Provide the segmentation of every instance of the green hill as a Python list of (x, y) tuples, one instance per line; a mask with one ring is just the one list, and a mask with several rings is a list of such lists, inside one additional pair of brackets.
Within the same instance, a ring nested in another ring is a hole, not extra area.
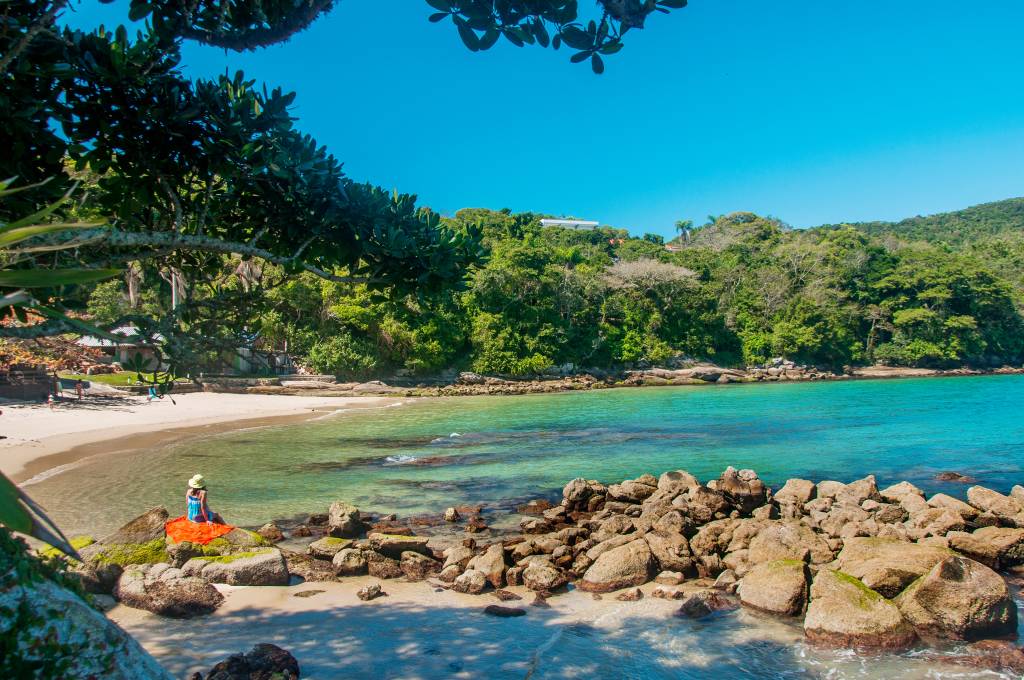
[[(907, 241), (922, 241), (960, 246), (970, 242), (1010, 232), (1024, 232), (1024, 198), (1013, 198), (979, 205), (961, 210), (927, 216), (918, 216), (895, 222), (880, 221), (853, 223), (849, 225), (861, 231), (876, 236), (894, 236)], [(844, 225), (823, 225), (820, 229), (833, 229)]]

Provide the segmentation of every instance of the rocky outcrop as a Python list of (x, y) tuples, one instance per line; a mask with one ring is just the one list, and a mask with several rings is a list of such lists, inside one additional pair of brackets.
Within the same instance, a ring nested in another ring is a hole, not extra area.
[(687, 618), (702, 618), (719, 611), (726, 611), (736, 609), (737, 605), (734, 600), (714, 590), (703, 590), (691, 594), (683, 599), (680, 606), (675, 615)]
[(330, 536), (340, 538), (354, 538), (360, 536), (366, 529), (366, 525), (362, 520), (358, 509), (351, 505), (342, 501), (337, 501), (331, 504), (328, 514), (328, 532)]
[(316, 559), (327, 560), (332, 560), (337, 553), (344, 549), (352, 547), (353, 543), (353, 539), (330, 537), (332, 536), (326, 536), (310, 543), (307, 549), (308, 554)]
[(181, 569), (186, 576), (194, 576), (210, 583), (221, 583), (231, 585), (260, 586), (269, 585), (287, 585), (289, 578), (286, 562), (280, 550), (273, 548), (268, 548), (257, 551), (240, 553), (223, 556), (192, 558)]
[[(257, 644), (249, 653), (232, 655), (227, 659), (216, 664), (206, 675), (206, 680), (297, 680), (300, 676), (300, 666), (294, 656), (289, 652), (273, 644)], [(203, 680), (203, 676), (197, 673), (191, 680)]]
[(400, 559), (402, 553), (408, 551), (418, 552), (429, 556), (430, 552), (427, 547), (428, 538), (424, 537), (371, 532), (367, 537), (371, 548), (375, 551), (387, 557), (394, 559)]
[(336, 553), (332, 561), (336, 575), (340, 577), (347, 576), (357, 576), (366, 574), (368, 570), (368, 562), (363, 551), (356, 549), (347, 548), (343, 549)]
[(797, 616), (803, 612), (807, 601), (807, 568), (803, 561), (796, 560), (781, 560), (760, 564), (755, 567), (740, 580), (738, 590), (741, 604), (768, 613), (789, 616)]
[(950, 551), (944, 548), (910, 543), (890, 538), (866, 538), (855, 537), (846, 540), (837, 560), (837, 569), (860, 580), (869, 588), (888, 598), (893, 598), (901, 592), (912, 582), (926, 573), (936, 564), (951, 555)]
[[(12, 614), (0, 617), (0, 636), (4, 638), (5, 649), (30, 669), (31, 677), (103, 678), (107, 680), (134, 680), (141, 678), (156, 680), (173, 680), (171, 676), (128, 634), (72, 591), (55, 582), (43, 578), (4, 581), (0, 593), (0, 609)], [(51, 644), (59, 644), (66, 653), (60, 658), (53, 658)]]
[(483, 573), (488, 582), (496, 589), (501, 588), (504, 584), (504, 574), (506, 567), (503, 546), (499, 542), (488, 547), (485, 552), (469, 560), (467, 568)]
[(903, 649), (912, 645), (916, 638), (915, 630), (904, 618), (899, 609), (891, 602), (854, 577), (834, 570), (821, 569), (813, 580), (810, 593), (810, 601), (804, 621), (804, 633), (810, 641), (827, 646), (880, 649)]
[(935, 565), (927, 574), (910, 585), (896, 600), (897, 607), (923, 638), (974, 640), (1015, 635), (1017, 625), (1017, 610), (1004, 580), (994, 571), (980, 563), (961, 556), (950, 556)]
[(182, 571), (166, 564), (130, 566), (121, 576), (114, 590), (114, 597), (127, 606), (174, 618), (187, 618), (211, 613), (224, 602), (224, 597), (209, 583), (201, 579), (185, 575)]
[(600, 554), (595, 561), (586, 571), (578, 586), (583, 591), (600, 593), (609, 592), (631, 586), (640, 585), (649, 581), (656, 572), (655, 559), (646, 540), (638, 539), (606, 551)]

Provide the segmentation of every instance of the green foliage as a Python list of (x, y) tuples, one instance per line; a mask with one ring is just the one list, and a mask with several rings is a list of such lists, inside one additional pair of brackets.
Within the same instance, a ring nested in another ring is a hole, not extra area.
[(308, 359), (311, 366), (317, 372), (351, 378), (364, 378), (371, 374), (377, 363), (374, 348), (366, 341), (354, 338), (351, 334), (342, 331), (338, 332), (315, 343), (309, 351)]

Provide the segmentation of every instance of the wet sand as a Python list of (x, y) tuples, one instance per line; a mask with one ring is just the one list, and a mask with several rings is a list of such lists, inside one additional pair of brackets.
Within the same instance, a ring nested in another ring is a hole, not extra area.
[(0, 433), (7, 437), (0, 441), (0, 470), (18, 483), (89, 457), (163, 446), (192, 436), (204, 436), (246, 427), (285, 424), (326, 416), (335, 411), (386, 406), (400, 400), (386, 397), (309, 397), (208, 393), (192, 393), (173, 396), (176, 404), (166, 398), (149, 404), (144, 397), (91, 397), (61, 403), (52, 410), (45, 404), (6, 403), (0, 406)]

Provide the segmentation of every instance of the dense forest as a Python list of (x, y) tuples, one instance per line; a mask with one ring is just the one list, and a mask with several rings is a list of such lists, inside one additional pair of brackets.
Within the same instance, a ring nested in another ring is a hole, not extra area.
[[(911, 366), (999, 365), (1024, 360), (1024, 230), (1020, 229), (1024, 200), (1019, 199), (887, 226), (877, 223), (796, 230), (775, 219), (741, 212), (710, 219), (706, 225), (686, 228), (668, 247), (659, 235), (632, 236), (622, 229), (577, 230), (540, 226), (541, 215), (467, 208), (442, 221), (452, 231), (481, 234), (485, 253), (461, 285), (419, 294), (326, 280), (308, 273), (282, 278), (282, 284), (260, 287), (260, 282), (273, 279), (273, 265), (237, 261), (230, 283), (257, 292), (244, 324), (262, 348), (286, 349), (313, 370), (355, 379), (390, 374), (429, 375), (450, 368), (509, 375), (532, 375), (555, 365), (579, 368), (669, 364), (688, 357), (737, 366), (758, 364), (777, 356), (825, 368), (871, 363)], [(96, 286), (83, 309), (91, 319), (105, 324), (135, 310), (158, 315), (170, 298), (165, 280), (156, 285), (116, 279)]]

